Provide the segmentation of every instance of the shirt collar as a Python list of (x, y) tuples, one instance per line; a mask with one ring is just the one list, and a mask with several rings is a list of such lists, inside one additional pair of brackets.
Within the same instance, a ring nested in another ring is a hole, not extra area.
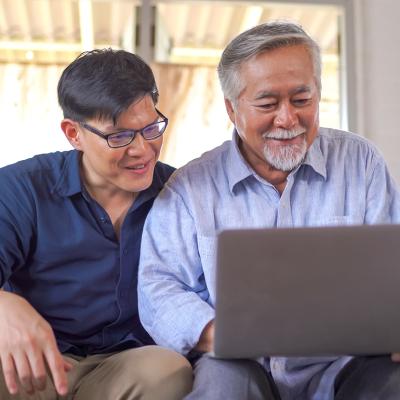
[[(236, 184), (249, 177), (256, 175), (255, 171), (250, 167), (244, 158), (239, 149), (238, 143), (239, 139), (236, 129), (234, 129), (230, 146), (228, 153), (227, 159), (226, 172), (231, 192), (233, 193)], [(326, 166), (326, 162), (322, 153), (320, 145), (320, 136), (318, 135), (308, 150), (304, 162), (303, 160), (303, 165), (308, 165), (315, 170), (314, 171), (322, 176), (326, 179), (327, 175)], [(296, 172), (300, 167), (293, 171)]]
[(60, 173), (59, 178), (54, 187), (53, 192), (58, 193), (60, 196), (65, 197), (72, 196), (78, 193), (82, 192), (82, 187), (80, 175), (80, 166), (81, 152), (76, 150), (72, 150), (67, 154), (64, 165)]
[(255, 174), (254, 170), (249, 166), (247, 162), (244, 158), (239, 149), (239, 137), (237, 133), (236, 129), (234, 129), (231, 142), (226, 161), (226, 173), (228, 180), (230, 191), (233, 193), (236, 184), (249, 177)]
[(149, 200), (155, 198), (164, 186), (165, 180), (161, 174), (162, 164), (158, 161), (154, 169), (153, 179), (152, 183), (149, 188), (145, 190), (140, 192), (133, 204), (133, 209), (135, 209)]
[(318, 135), (314, 140), (314, 141), (308, 150), (304, 161), (302, 165), (308, 165), (315, 170), (314, 171), (320, 175), (326, 180), (327, 176), (326, 161), (323, 155), (321, 148), (320, 136)]

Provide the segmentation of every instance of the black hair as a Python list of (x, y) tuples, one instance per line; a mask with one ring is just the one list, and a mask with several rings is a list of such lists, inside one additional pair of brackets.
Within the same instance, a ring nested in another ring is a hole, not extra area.
[(113, 120), (115, 125), (118, 116), (130, 106), (133, 102), (142, 98), (146, 95), (150, 95), (156, 105), (158, 98), (158, 91), (152, 70), (139, 56), (123, 50), (108, 49), (98, 49), (81, 53), (63, 72), (58, 83), (58, 101), (63, 111), (64, 117), (80, 122), (90, 119)]

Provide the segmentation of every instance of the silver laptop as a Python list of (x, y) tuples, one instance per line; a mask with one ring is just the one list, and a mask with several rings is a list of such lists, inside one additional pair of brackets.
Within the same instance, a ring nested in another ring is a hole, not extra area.
[(358, 226), (311, 228), (235, 230), (222, 232), (218, 239), (215, 341), (214, 356), (224, 358), (250, 358), (268, 355), (295, 356), (350, 354), (376, 354), (400, 352), (400, 225), (378, 225), (374, 226)]

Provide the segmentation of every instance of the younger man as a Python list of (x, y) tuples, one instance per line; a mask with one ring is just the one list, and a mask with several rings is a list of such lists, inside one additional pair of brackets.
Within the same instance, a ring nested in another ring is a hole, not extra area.
[(56, 399), (58, 395), (68, 395), (75, 400), (180, 399), (191, 389), (191, 367), (183, 357), (169, 350), (150, 345), (154, 343), (141, 326), (137, 309), (137, 269), (143, 223), (155, 197), (172, 172), (173, 168), (157, 161), (168, 120), (156, 107), (158, 92), (152, 71), (140, 58), (128, 52), (105, 49), (84, 53), (64, 70), (58, 85), (59, 102), (64, 114), (60, 127), (75, 150), (41, 155), (0, 169), (0, 285), (6, 288), (0, 292), (0, 399)]

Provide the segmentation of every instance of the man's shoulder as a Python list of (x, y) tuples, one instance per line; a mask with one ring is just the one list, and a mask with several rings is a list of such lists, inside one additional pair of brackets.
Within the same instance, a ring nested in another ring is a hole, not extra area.
[(62, 168), (64, 164), (67, 157), (71, 155), (75, 150), (69, 150), (71, 151), (56, 152), (36, 155), (30, 158), (16, 162), (0, 168), (0, 174), (5, 175), (9, 174), (22, 173), (32, 173), (39, 172), (42, 170), (48, 170), (56, 168), (57, 170), (57, 167)]
[(65, 168), (67, 159), (74, 156), (75, 150), (68, 151), (58, 152), (37, 155), (0, 168), (0, 183), (5, 184), (12, 181), (14, 186), (18, 182), (23, 185), (27, 183), (27, 182), (43, 184), (47, 181), (51, 182), (54, 184), (59, 177), (61, 173)]
[(321, 149), (324, 153), (329, 152), (329, 153), (336, 152), (351, 152), (355, 156), (359, 156), (364, 157), (368, 155), (380, 155), (379, 151), (373, 143), (366, 138), (358, 134), (348, 131), (330, 128), (320, 128), (319, 133), (319, 141)]
[(185, 165), (176, 170), (173, 176), (174, 180), (184, 179), (189, 178), (204, 179), (208, 179), (216, 175), (216, 172), (221, 168), (229, 150), (231, 145), (231, 141), (229, 140), (223, 143), (219, 146), (204, 153), (199, 157), (189, 162)]
[(337, 143), (337, 144), (341, 143), (347, 145), (360, 145), (372, 148), (376, 147), (367, 139), (358, 134), (348, 131), (338, 129), (321, 127), (319, 131), (319, 136), (322, 142), (333, 143)]
[(155, 177), (162, 185), (165, 184), (172, 174), (176, 169), (168, 164), (158, 161), (156, 164), (154, 171), (154, 175)]

